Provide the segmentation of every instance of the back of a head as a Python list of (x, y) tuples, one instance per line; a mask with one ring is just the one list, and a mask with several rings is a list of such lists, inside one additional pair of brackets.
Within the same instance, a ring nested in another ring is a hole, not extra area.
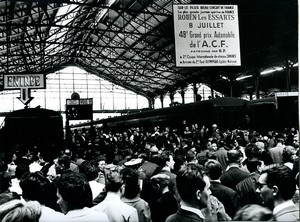
[(0, 172), (6, 172), (8, 170), (8, 166), (6, 162), (4, 161), (0, 161)]
[(81, 209), (85, 207), (91, 207), (92, 203), (92, 192), (89, 183), (85, 178), (84, 176), (78, 173), (72, 172), (68, 173), (66, 173), (62, 175), (59, 179), (57, 184), (58, 190), (64, 201), (67, 201), (69, 206), (69, 210), (77, 209)]
[(163, 188), (168, 186), (170, 182), (170, 176), (167, 175), (163, 173), (158, 173), (160, 174), (157, 174), (153, 176), (152, 176), (150, 180), (153, 185), (159, 185), (160, 188)]
[(39, 202), (41, 204), (45, 204), (46, 199), (46, 195), (49, 189), (50, 185), (50, 183), (48, 179), (39, 171), (32, 173), (25, 173), (21, 179), (20, 182), (20, 186), (22, 190), (22, 195), (25, 200), (30, 200), (34, 201), (35, 200)]
[(251, 160), (256, 159), (256, 160), (260, 159), (260, 151), (259, 147), (255, 144), (253, 143), (249, 143), (251, 144), (247, 144), (247, 146), (245, 148), (245, 152), (247, 159)]
[(67, 169), (70, 169), (70, 165), (71, 161), (70, 157), (64, 154), (58, 157), (58, 164), (59, 164), (64, 167), (65, 171)]
[(11, 175), (9, 173), (5, 172), (0, 172), (0, 193), (2, 193), (8, 190), (10, 186), (11, 180)]
[(28, 165), (24, 163), (19, 163), (21, 164), (17, 165), (15, 174), (16, 178), (20, 180), (21, 178), (24, 174), (29, 172), (29, 167)]
[(79, 168), (80, 172), (84, 174), (87, 180), (90, 181), (95, 180), (98, 176), (99, 169), (98, 166), (95, 165), (97, 164), (91, 161), (84, 161), (80, 166)]
[(196, 155), (195, 152), (194, 152), (190, 150), (189, 150), (186, 155), (186, 161), (189, 162), (190, 162), (196, 159)]
[(176, 181), (178, 192), (183, 201), (191, 202), (196, 197), (195, 193), (199, 190), (203, 191), (205, 187), (206, 184), (204, 180), (203, 181), (203, 176), (202, 172), (203, 168), (200, 165), (196, 164), (189, 164), (181, 168), (178, 173), (176, 179)]
[(232, 163), (240, 163), (241, 157), (242, 159), (242, 155), (241, 151), (237, 150), (229, 150), (227, 153), (228, 162), (229, 164)]
[(281, 134), (279, 134), (275, 136), (276, 143), (280, 143), (284, 144), (284, 136)]
[(125, 169), (122, 169), (123, 180), (125, 183), (125, 188), (124, 197), (131, 199), (135, 198), (139, 193), (140, 192), (139, 179), (139, 175), (137, 171), (131, 168), (127, 167), (123, 168)]
[(220, 163), (216, 160), (208, 160), (205, 164), (205, 168), (207, 172), (207, 173), (211, 180), (215, 180), (219, 179), (222, 174), (222, 168)]
[(40, 204), (36, 201), (30, 201), (26, 202), (19, 200), (12, 200), (10, 201), (5, 203), (1, 205), (0, 206), (0, 221), (3, 222), (38, 222), (41, 215), (41, 208)]

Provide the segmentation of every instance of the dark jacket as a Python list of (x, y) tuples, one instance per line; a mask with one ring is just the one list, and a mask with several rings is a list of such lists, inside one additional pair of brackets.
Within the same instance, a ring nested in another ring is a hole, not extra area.
[(222, 184), (234, 190), (236, 190), (236, 185), (241, 181), (246, 178), (250, 176), (250, 173), (248, 172), (242, 171), (240, 168), (236, 167), (231, 167), (231, 168), (223, 173), (220, 178)]
[(180, 208), (179, 208), (177, 212), (174, 214), (169, 216), (166, 220), (166, 222), (204, 222), (205, 220), (201, 218), (196, 214), (192, 212), (184, 210)]
[(216, 197), (221, 203), (223, 203), (226, 212), (232, 219), (239, 207), (239, 198), (237, 194), (234, 190), (230, 188), (225, 186), (219, 182), (211, 181), (211, 185), (210, 189), (212, 193), (212, 195)]

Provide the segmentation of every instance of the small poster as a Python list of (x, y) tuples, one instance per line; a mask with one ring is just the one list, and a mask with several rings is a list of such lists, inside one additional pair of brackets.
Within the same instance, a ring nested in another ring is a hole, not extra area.
[(211, 66), (241, 66), (240, 55), (239, 28), (238, 23), (238, 12), (237, 5), (193, 5), (181, 4), (179, 5), (173, 5), (174, 27), (175, 40), (176, 62), (176, 67), (188, 67)]

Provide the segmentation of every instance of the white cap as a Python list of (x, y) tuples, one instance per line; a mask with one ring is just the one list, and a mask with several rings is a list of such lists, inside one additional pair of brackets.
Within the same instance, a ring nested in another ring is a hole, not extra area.
[(124, 163), (125, 166), (133, 166), (141, 164), (143, 160), (142, 158), (138, 158), (136, 159), (132, 159), (129, 161)]

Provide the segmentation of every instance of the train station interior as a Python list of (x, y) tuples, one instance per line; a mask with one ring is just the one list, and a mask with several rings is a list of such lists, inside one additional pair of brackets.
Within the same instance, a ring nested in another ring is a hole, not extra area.
[(295, 0), (0, 0), (0, 222), (22, 221), (35, 222), (70, 221), (75, 222), (161, 222), (196, 221), (201, 222), (224, 221), (299, 221), (299, 135), (299, 1)]

